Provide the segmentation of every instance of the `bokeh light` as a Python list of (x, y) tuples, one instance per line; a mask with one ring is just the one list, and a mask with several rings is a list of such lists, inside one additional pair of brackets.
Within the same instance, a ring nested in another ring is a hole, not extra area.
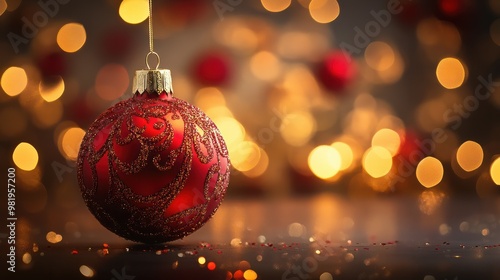
[(57, 35), (57, 43), (60, 48), (64, 51), (70, 53), (74, 53), (82, 48), (86, 41), (86, 33), (85, 29), (83, 25), (78, 23), (68, 23), (61, 27)]
[(332, 280), (334, 279), (331, 273), (327, 272), (325, 272), (321, 274), (319, 278), (319, 280)]
[(0, 84), (5, 93), (10, 96), (14, 96), (18, 95), (23, 92), (26, 87), (28, 83), (28, 78), (26, 72), (23, 68), (17, 67), (8, 67), (3, 74), (0, 81)]
[(434, 59), (439, 59), (444, 55), (455, 55), (459, 52), (461, 45), (461, 36), (459, 31), (455, 25), (448, 21), (444, 21), (431, 17), (420, 21), (417, 25), (417, 37), (420, 43), (424, 46), (428, 56)]
[(370, 148), (364, 153), (362, 161), (363, 167), (366, 172), (373, 178), (379, 178), (384, 176), (388, 174), (392, 167), (393, 163), (392, 159), (392, 155), (390, 151), (383, 147), (375, 146)]
[(90, 267), (85, 265), (81, 265), (79, 269), (80, 272), (84, 277), (91, 278), (95, 275), (95, 271)]
[(216, 266), (217, 265), (213, 262), (209, 262), (207, 265), (208, 270), (212, 270), (211, 271), (215, 270)]
[(493, 162), (491, 165), (490, 170), (490, 175), (493, 181), (496, 185), (500, 185), (500, 157), (497, 157)]
[(354, 158), (354, 154), (352, 148), (347, 144), (343, 142), (334, 142), (331, 146), (336, 149), (339, 154), (341, 158), (341, 162), (340, 169), (341, 171), (346, 170), (352, 165)]
[(37, 103), (34, 107), (32, 113), (33, 121), (36, 126), (40, 128), (48, 128), (54, 125), (60, 121), (63, 116), (63, 106), (59, 99), (50, 103), (46, 102)]
[(433, 157), (426, 157), (419, 162), (416, 169), (416, 176), (418, 180), (424, 187), (429, 188), (433, 187), (440, 183), (443, 178), (444, 173), (444, 169), (442, 163), (437, 159)]
[(283, 119), (280, 128), (280, 132), (285, 142), (292, 146), (299, 147), (305, 145), (311, 138), (316, 130), (316, 123), (314, 118), (309, 112), (305, 111), (299, 111), (286, 115)]
[(334, 21), (340, 14), (340, 8), (339, 3), (335, 0), (312, 0), (309, 4), (309, 11), (311, 16), (316, 22), (325, 24)]
[(481, 146), (477, 142), (471, 141), (466, 141), (459, 147), (456, 154), (456, 158), (458, 163), (463, 170), (469, 172), (473, 171), (480, 167), (483, 161), (484, 154)]
[(241, 123), (235, 119), (231, 117), (220, 117), (218, 118), (214, 118), (213, 120), (216, 125), (220, 131), (230, 151), (234, 149), (236, 145), (242, 141), (245, 137), (246, 133), (245, 129)]
[(17, 167), (23, 170), (28, 171), (34, 170), (38, 163), (39, 158), (37, 150), (31, 144), (24, 142), (21, 143), (13, 150), (12, 158)]
[(439, 82), (444, 88), (449, 89), (454, 89), (460, 87), (463, 83), (465, 79), (466, 74), (465, 69), (462, 63), (456, 58), (449, 57), (441, 60), (438, 65), (436, 69), (436, 75)]
[(225, 98), (221, 91), (217, 88), (213, 87), (206, 87), (199, 89), (195, 95), (194, 100), (194, 105), (206, 112), (208, 110), (214, 107), (225, 106), (226, 102)]
[(43, 99), (48, 102), (52, 102), (58, 99), (63, 95), (65, 88), (65, 84), (63, 78), (59, 76), (55, 77), (49, 81), (41, 81), (39, 84), (39, 88), (40, 94)]
[(7, 6), (7, 11), (12, 12), (16, 10), (20, 5), (21, 4), (21, 0), (6, 0)]
[(258, 277), (257, 273), (253, 270), (250, 269), (246, 270), (245, 271), (243, 274), (244, 279), (247, 280), (256, 280)]
[(260, 160), (261, 155), (260, 153), (261, 149), (253, 142), (249, 141), (242, 141), (235, 145), (234, 144), (234, 149), (230, 149), (229, 151), (231, 158), (231, 163), (236, 170), (243, 171), (248, 171), (256, 167)]
[(500, 46), (500, 19), (496, 19), (490, 26), (490, 34), (491, 38), (496, 45), (499, 46)]
[(122, 19), (127, 23), (132, 24), (137, 24), (142, 22), (149, 17), (149, 5), (148, 0), (123, 0), (119, 7), (119, 14)]
[(102, 67), (98, 72), (95, 81), (95, 89), (98, 96), (103, 99), (109, 101), (117, 99), (125, 93), (129, 85), (129, 75), (127, 69), (123, 65), (111, 63)]
[(261, 2), (263, 6), (267, 11), (274, 12), (280, 12), (286, 9), (290, 6), (291, 2), (291, 0), (261, 0)]
[[(22, 255), (22, 259), (23, 263), (27, 264), (31, 263), (32, 259), (32, 257), (30, 253), (28, 252), (27, 252)], [(1, 3), (1, 0), (0, 1)]]
[(337, 150), (331, 146), (321, 145), (312, 150), (309, 155), (308, 160), (308, 164), (311, 171), (319, 178), (324, 179), (328, 179), (333, 177), (340, 171), (341, 163), (341, 157)]
[(265, 150), (261, 149), (260, 150), (259, 152), (260, 156), (259, 160), (257, 163), (253, 168), (247, 171), (243, 171), (244, 174), (248, 177), (253, 178), (258, 177), (262, 175), (267, 171), (269, 164), (269, 158)]
[(250, 63), (250, 68), (254, 76), (261, 80), (267, 81), (271, 81), (276, 79), (279, 75), (281, 71), (281, 64), (277, 57), (273, 53), (266, 51), (261, 51), (252, 56)]
[(401, 143), (401, 139), (399, 135), (396, 131), (389, 129), (385, 128), (376, 132), (375, 134), (372, 138), (372, 146), (378, 146), (383, 147), (388, 150), (391, 154), (393, 156), (394, 156), (398, 153)]
[(78, 127), (72, 127), (61, 132), (60, 141), (58, 141), (58, 147), (62, 155), (67, 159), (75, 161), (77, 158), (80, 146), (82, 140), (85, 135), (85, 131)]
[(7, 9), (7, 4), (5, 0), (0, 0), (0, 17)]
[(393, 65), (395, 61), (395, 55), (394, 51), (390, 45), (384, 42), (376, 41), (369, 44), (365, 50), (365, 59), (367, 63), (371, 68), (375, 70), (382, 71), (389, 69)]

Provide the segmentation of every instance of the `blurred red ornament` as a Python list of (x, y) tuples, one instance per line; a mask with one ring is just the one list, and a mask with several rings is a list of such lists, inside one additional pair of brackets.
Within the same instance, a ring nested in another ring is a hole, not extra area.
[[(230, 164), (225, 143), (215, 124), (199, 109), (171, 95), (171, 83), (156, 92), (147, 87), (157, 85), (159, 79), (168, 80), (171, 76), (165, 74), (164, 70), (144, 70), (137, 72), (136, 81), (144, 78), (143, 82), (135, 83), (134, 88), (138, 89), (133, 97), (115, 105), (99, 116), (89, 129), (82, 142), (78, 159), (78, 181), (81, 188), (83, 197), (89, 209), (106, 228), (127, 239), (147, 243), (161, 243), (181, 238), (200, 228), (215, 213), (223, 198), (229, 182)], [(143, 75), (138, 72), (153, 73)]]
[(224, 54), (217, 52), (210, 52), (201, 56), (195, 61), (193, 69), (193, 73), (195, 78), (200, 84), (208, 86), (220, 86), (229, 82), (230, 76), (230, 69), (229, 60)]
[(439, 8), (442, 13), (447, 16), (454, 17), (458, 16), (462, 13), (464, 12), (465, 4), (464, 6), (463, 0), (439, 0)]
[(94, 113), (91, 107), (88, 102), (85, 98), (78, 98), (72, 102), (68, 105), (69, 110), (68, 111), (68, 116), (71, 120), (76, 122), (80, 125), (85, 124), (87, 124), (92, 121), (93, 113)]
[(355, 65), (350, 55), (342, 51), (335, 51), (328, 54), (320, 64), (317, 71), (319, 80), (327, 89), (332, 90), (336, 92), (342, 91), (353, 79), (355, 75), (356, 69)]
[(41, 74), (45, 77), (56, 76), (61, 76), (65, 74), (67, 70), (67, 62), (64, 53), (58, 52), (53, 52), (40, 57), (37, 61), (37, 65), (40, 70)]
[(409, 162), (416, 167), (416, 163), (417, 165), (420, 160), (431, 154), (426, 154), (428, 145), (426, 140), (422, 141), (418, 135), (414, 132), (410, 130), (406, 130), (404, 136), (404, 140), (401, 145), (398, 153), (404, 160)]
[(161, 15), (164, 21), (164, 24), (168, 27), (181, 27), (195, 22), (200, 20), (208, 10), (209, 7), (211, 7), (210, 3), (204, 0), (185, 0), (181, 1), (165, 1), (161, 7), (160, 6)]
[(416, 24), (422, 19), (426, 16), (424, 12), (424, 10), (422, 6), (422, 2), (416, 2), (412, 0), (402, 0), (401, 3), (402, 9), (400, 13), (396, 14), (398, 20), (404, 23), (412, 26)]
[(132, 43), (131, 32), (120, 27), (121, 28), (114, 28), (107, 31), (104, 33), (102, 41), (102, 49), (103, 57), (107, 58), (118, 59), (122, 59), (126, 57), (130, 52), (132, 48)]

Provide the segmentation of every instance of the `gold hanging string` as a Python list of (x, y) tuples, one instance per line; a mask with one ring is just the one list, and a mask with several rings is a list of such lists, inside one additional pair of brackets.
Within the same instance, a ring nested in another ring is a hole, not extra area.
[(151, 68), (149, 64), (149, 56), (152, 55), (156, 56), (157, 62), (155, 69), (158, 69), (160, 62), (160, 58), (158, 54), (154, 50), (153, 37), (154, 39), (153, 32), (153, 0), (149, 0), (149, 31), (149, 52), (146, 56), (146, 65), (148, 69), (152, 69)]

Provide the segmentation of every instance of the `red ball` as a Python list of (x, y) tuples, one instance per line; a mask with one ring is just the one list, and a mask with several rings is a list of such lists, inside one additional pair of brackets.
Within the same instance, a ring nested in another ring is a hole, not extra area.
[(202, 111), (186, 102), (163, 93), (159, 96), (143, 94), (118, 103), (99, 116), (89, 129), (82, 142), (78, 159), (78, 181), (85, 201), (89, 209), (104, 226), (113, 232), (129, 240), (147, 243), (161, 243), (181, 238), (195, 231), (208, 221), (218, 208), (225, 194), (229, 182), (230, 166), (226, 145), (217, 127)]
[(229, 59), (222, 53), (215, 52), (205, 54), (198, 58), (194, 65), (193, 69), (193, 73), (195, 78), (200, 84), (208, 86), (220, 86), (227, 83), (230, 77), (230, 72)]
[(318, 68), (318, 76), (319, 80), (327, 89), (335, 91), (341, 91), (351, 82), (354, 77), (356, 70), (355, 65), (350, 55), (342, 51), (335, 51), (328, 54), (320, 64)]

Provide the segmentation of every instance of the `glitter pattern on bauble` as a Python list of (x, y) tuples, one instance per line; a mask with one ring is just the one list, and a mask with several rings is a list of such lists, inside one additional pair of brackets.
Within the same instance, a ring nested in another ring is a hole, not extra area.
[(164, 91), (159, 94), (145, 92), (141, 94), (136, 92), (134, 97), (116, 104), (98, 117), (89, 129), (82, 142), (78, 159), (78, 181), (85, 201), (88, 207), (101, 224), (113, 232), (129, 240), (146, 243), (159, 243), (175, 240), (190, 234), (205, 224), (216, 211), (224, 196), (229, 182), (230, 164), (225, 143), (217, 127), (202, 111), (186, 102), (171, 96), (169, 92)]

